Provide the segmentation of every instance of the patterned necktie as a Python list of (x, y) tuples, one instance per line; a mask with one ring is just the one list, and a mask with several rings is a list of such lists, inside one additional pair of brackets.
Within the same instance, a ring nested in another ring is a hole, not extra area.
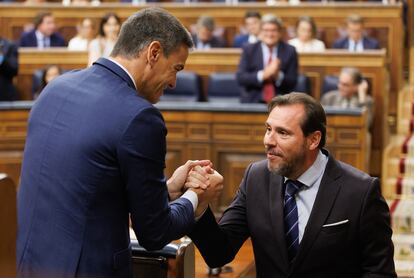
[[(267, 103), (269, 103), (272, 99), (274, 97), (275, 93), (273, 82), (275, 82), (272, 80), (266, 80), (263, 87), (263, 93), (262, 97), (264, 102)], [(272, 48), (269, 48), (269, 56), (267, 64), (268, 66), (272, 61), (272, 55), (273, 53)]]
[(299, 247), (299, 234), (298, 217), (298, 213), (297, 206), (295, 198), (296, 193), (300, 190), (303, 184), (298, 181), (288, 180), (287, 179), (284, 200), (284, 216), (285, 232), (286, 242), (288, 250), (288, 255), (290, 262), (294, 259), (298, 251)]

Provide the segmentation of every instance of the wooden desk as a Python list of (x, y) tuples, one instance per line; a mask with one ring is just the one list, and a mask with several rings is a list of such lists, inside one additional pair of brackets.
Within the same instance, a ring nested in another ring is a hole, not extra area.
[[(224, 190), (220, 200), (215, 205), (217, 211), (228, 205), (232, 199), (240, 183), (247, 165), (254, 161), (265, 159), (263, 140), (265, 130), (264, 123), (267, 117), (266, 105), (248, 105), (236, 104), (224, 105), (204, 103), (158, 103), (166, 122), (168, 130), (167, 143), (167, 163), (166, 176), (171, 176), (175, 169), (189, 159), (211, 159), (218, 170), (225, 178)], [(359, 110), (346, 111), (342, 110), (334, 110), (326, 108), (328, 124), (327, 137), (327, 147), (337, 159), (344, 161), (366, 172), (370, 168), (366, 165), (368, 151), (365, 143), (367, 134), (366, 115)], [(27, 120), (31, 102), (0, 104), (0, 172), (6, 172), (18, 184), (27, 126)]]
[[(225, 37), (230, 43), (242, 24), (244, 15), (247, 10), (257, 10), (263, 14), (270, 13), (275, 13), (283, 19), (288, 31), (291, 31), (298, 17), (304, 15), (313, 16), (323, 38), (329, 48), (338, 36), (338, 30), (344, 23), (345, 18), (352, 13), (360, 14), (364, 18), (366, 27), (372, 35), (380, 41), (381, 46), (388, 50), (386, 65), (390, 66), (391, 80), (390, 112), (395, 115), (397, 92), (402, 88), (404, 52), (403, 50), (404, 30), (402, 19), (402, 7), (401, 3), (386, 5), (381, 3), (363, 2), (348, 2), (344, 3), (332, 2), (327, 3), (307, 2), (296, 5), (291, 5), (287, 3), (277, 3), (273, 6), (269, 6), (264, 3), (255, 3), (241, 3), (237, 5), (227, 5), (223, 3), (192, 3), (188, 4), (172, 3), (158, 3), (158, 5), (166, 9), (176, 16), (188, 27), (195, 24), (200, 15), (207, 14), (214, 17), (219, 28), (223, 28)], [(75, 27), (77, 22), (84, 17), (90, 17), (98, 21), (106, 12), (111, 11), (116, 12), (123, 20), (141, 8), (150, 5), (137, 6), (119, 3), (104, 3), (98, 6), (63, 6), (59, 3), (48, 3), (40, 5), (28, 5), (7, 3), (0, 5), (0, 35), (16, 40), (19, 38), (24, 25), (32, 21), (33, 17), (41, 10), (49, 10), (53, 12), (60, 31), (67, 40), (75, 35), (76, 31)]]

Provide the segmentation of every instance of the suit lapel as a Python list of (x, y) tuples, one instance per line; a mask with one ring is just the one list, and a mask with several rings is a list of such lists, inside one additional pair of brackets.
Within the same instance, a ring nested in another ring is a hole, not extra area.
[(123, 69), (113, 62), (107, 59), (103, 58), (99, 58), (96, 62), (92, 63), (95, 65), (99, 65), (102, 66), (106, 68), (118, 76), (126, 82), (127, 82), (128, 86), (136, 90), (133, 82), (129, 75)]
[(341, 169), (337, 161), (336, 161), (330, 156), (326, 167), (311, 213), (303, 236), (297, 256), (291, 267), (291, 271), (297, 268), (301, 263), (310, 249), (330, 213), (338, 193), (340, 191), (341, 185), (337, 180), (341, 175)]
[(284, 268), (289, 265), (284, 230), (283, 200), (283, 177), (276, 174), (270, 172), (269, 177), (269, 182), (270, 190), (269, 203), (271, 220), (272, 230), (277, 244), (275, 247), (279, 251), (274, 253), (279, 255), (279, 258), (276, 258), (276, 261), (280, 261)]

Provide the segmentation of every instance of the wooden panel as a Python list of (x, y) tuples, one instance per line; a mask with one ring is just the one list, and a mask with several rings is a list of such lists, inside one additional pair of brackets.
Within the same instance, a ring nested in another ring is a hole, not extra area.
[[(247, 165), (252, 162), (265, 159), (263, 141), (264, 131), (264, 123), (267, 117), (267, 112), (234, 112), (230, 113), (214, 111), (174, 111), (162, 110), (169, 131), (173, 130), (177, 132), (169, 132), (167, 139), (167, 151), (166, 162), (167, 166), (165, 173), (167, 177), (171, 176), (174, 170), (189, 159), (211, 159), (218, 171), (222, 173), (225, 179), (225, 188), (221, 198), (213, 207), (218, 211), (227, 206), (232, 199), (239, 185)], [(328, 114), (328, 149), (338, 158), (364, 171), (369, 169), (366, 164), (368, 152), (366, 141), (367, 128), (365, 114), (353, 116)], [(17, 121), (10, 116), (14, 115), (17, 119), (26, 120), (30, 110), (26, 110), (0, 110), (1, 123), (7, 126), (12, 126), (15, 122), (19, 128), (19, 132), (14, 136), (6, 136), (8, 140), (4, 150), (0, 152), (0, 169), (9, 172), (13, 179), (18, 182), (26, 130), (21, 130), (21, 121)], [(224, 136), (227, 129), (231, 136)], [(193, 136), (187, 134), (194, 130)], [(15, 129), (10, 129), (12, 135)]]
[(0, 173), (0, 228), (0, 277), (16, 277), (16, 249), (17, 227), (17, 217), (16, 188), (12, 180), (5, 175)]

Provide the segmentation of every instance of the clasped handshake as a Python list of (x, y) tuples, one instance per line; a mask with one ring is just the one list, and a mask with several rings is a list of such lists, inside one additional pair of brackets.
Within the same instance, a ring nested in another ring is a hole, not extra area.
[(167, 185), (170, 198), (171, 201), (178, 198), (188, 190), (190, 190), (196, 193), (198, 197), (198, 206), (195, 212), (196, 217), (200, 216), (207, 208), (209, 203), (217, 199), (221, 194), (223, 187), (223, 176), (213, 169), (213, 164), (208, 160), (190, 160), (175, 170), (171, 178), (167, 181)]

